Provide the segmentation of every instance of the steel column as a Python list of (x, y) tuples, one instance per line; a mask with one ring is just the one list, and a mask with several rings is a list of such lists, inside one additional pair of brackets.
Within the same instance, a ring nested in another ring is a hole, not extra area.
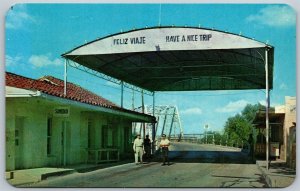
[(125, 82), (121, 81), (121, 108), (123, 108), (123, 101), (124, 87), (124, 83)]
[[(141, 93), (142, 97), (142, 113), (145, 113), (144, 99), (144, 92), (143, 89)], [(142, 125), (143, 129), (143, 138), (145, 138), (145, 124), (143, 121)]]
[[(152, 153), (156, 152), (155, 151), (155, 137), (156, 133), (155, 122), (153, 122), (152, 125)], [(153, 109), (152, 114), (155, 118), (155, 92), (153, 92)]]
[(269, 98), (269, 81), (268, 76), (269, 71), (268, 64), (268, 49), (266, 46), (265, 51), (265, 63), (266, 81), (266, 169), (269, 170), (269, 103), (270, 105)]
[(67, 59), (65, 59), (64, 74), (64, 95), (66, 98), (67, 92)]

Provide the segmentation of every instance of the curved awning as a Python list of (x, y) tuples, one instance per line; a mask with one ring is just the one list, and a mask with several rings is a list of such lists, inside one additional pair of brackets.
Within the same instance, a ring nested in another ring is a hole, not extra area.
[(81, 65), (104, 74), (139, 87), (151, 91), (180, 91), (203, 90), (230, 90), (253, 89), (265, 89), (266, 85), (265, 78), (265, 50), (268, 49), (269, 83), (269, 88), (272, 89), (273, 85), (273, 79), (274, 47), (240, 35), (214, 30), (202, 28), (184, 27), (154, 27), (129, 31), (108, 36), (88, 43), (78, 47), (62, 55), (64, 58), (69, 59)]

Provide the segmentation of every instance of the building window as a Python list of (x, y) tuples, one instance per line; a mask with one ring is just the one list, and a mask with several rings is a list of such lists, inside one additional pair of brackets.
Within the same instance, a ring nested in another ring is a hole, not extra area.
[(52, 137), (52, 118), (48, 118), (47, 123), (47, 155), (53, 154), (52, 153), (51, 141)]

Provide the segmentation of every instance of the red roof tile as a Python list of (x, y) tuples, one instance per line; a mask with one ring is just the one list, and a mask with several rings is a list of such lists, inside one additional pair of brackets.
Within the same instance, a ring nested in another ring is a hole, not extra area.
[(68, 82), (67, 85), (67, 94), (68, 95), (64, 96), (64, 81), (61, 80), (52, 76), (45, 76), (37, 80), (29, 78), (8, 72), (6, 72), (6, 85), (9, 86), (23, 89), (32, 90), (37, 90), (50, 95), (63, 98), (72, 100), (88, 104), (112, 109), (126, 112), (144, 116), (151, 117), (152, 122), (156, 122), (155, 117), (145, 114), (130, 110), (126, 109), (120, 107), (108, 100), (89, 91), (75, 84)]
[(41, 78), (36, 80), (28, 78), (18, 75), (12, 73), (6, 72), (6, 85), (9, 86), (30, 90), (37, 90), (47, 94), (72, 100), (93, 105), (109, 108), (121, 109), (115, 104), (89, 91), (79, 86), (69, 82), (67, 84), (67, 94), (68, 95), (64, 96), (64, 81), (58, 79), (51, 76), (45, 76)]

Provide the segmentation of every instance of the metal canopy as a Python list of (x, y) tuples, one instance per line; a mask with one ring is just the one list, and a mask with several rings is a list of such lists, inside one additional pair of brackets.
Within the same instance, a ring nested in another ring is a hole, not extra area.
[(231, 90), (254, 89), (263, 89), (266, 87), (265, 50), (268, 49), (268, 74), (269, 88), (272, 89), (273, 85), (273, 66), (274, 48), (271, 46), (240, 35), (214, 30), (202, 28), (184, 27), (155, 27), (129, 31), (108, 36), (88, 43), (78, 47), (62, 55), (65, 58), (73, 61), (83, 66), (128, 83), (150, 91), (181, 91), (204, 90)]

